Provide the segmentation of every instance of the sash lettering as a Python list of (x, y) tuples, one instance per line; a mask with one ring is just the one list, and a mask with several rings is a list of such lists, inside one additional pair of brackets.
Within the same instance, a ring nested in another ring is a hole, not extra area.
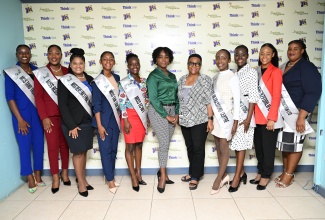
[(221, 98), (219, 93), (216, 88), (216, 84), (218, 77), (219, 73), (217, 73), (217, 74), (213, 79), (213, 83), (214, 93), (211, 98), (211, 102), (213, 111), (216, 119), (223, 130), (227, 140), (228, 141), (230, 140), (232, 136), (231, 131), (233, 124), (233, 118), (226, 105), (222, 98)]
[(147, 113), (145, 109), (145, 100), (144, 100), (142, 92), (140, 90), (137, 85), (131, 84), (130, 83), (130, 79), (129, 81), (128, 77), (126, 77), (120, 81), (121, 84), (123, 88), (126, 93), (128, 98), (136, 112), (141, 120), (142, 123), (146, 130), (146, 134), (147, 132)]
[(61, 80), (61, 81), (70, 92), (74, 95), (91, 117), (92, 115), (92, 110), (91, 112), (92, 102), (92, 95), (89, 89), (75, 76), (71, 74), (68, 74), (59, 79)]
[(94, 80), (94, 81), (99, 89), (103, 94), (106, 98), (110, 104), (112, 108), (115, 118), (119, 128), (120, 130), (120, 118), (119, 111), (120, 113), (119, 104), (117, 99), (117, 95), (114, 91), (114, 88), (107, 78), (102, 74), (99, 74)]
[(57, 83), (58, 81), (53, 75), (47, 67), (43, 67), (33, 71), (35, 76), (38, 80), (44, 89), (56, 104), (58, 104), (57, 89)]
[(7, 74), (17, 85), (23, 92), (33, 104), (35, 106), (34, 87), (34, 82), (23, 69), (19, 66), (16, 65), (12, 67), (4, 70)]
[[(240, 103), (240, 116), (244, 121), (247, 117), (249, 108), (249, 103), (247, 98), (241, 94)], [(252, 127), (256, 127), (255, 120), (255, 118), (253, 114), (251, 119), (250, 126)]]

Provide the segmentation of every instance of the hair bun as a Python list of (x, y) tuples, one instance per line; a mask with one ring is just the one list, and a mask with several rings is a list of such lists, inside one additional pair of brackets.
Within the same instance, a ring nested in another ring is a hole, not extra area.
[(72, 48), (70, 51), (70, 53), (77, 55), (83, 56), (85, 53), (83, 49), (79, 48)]

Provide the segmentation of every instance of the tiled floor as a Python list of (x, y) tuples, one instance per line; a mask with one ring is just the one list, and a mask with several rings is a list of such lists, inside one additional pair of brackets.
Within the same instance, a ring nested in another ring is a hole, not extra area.
[[(20, 188), (4, 201), (0, 202), (0, 220), (13, 219), (34, 220), (43, 219), (92, 220), (99, 219), (120, 220), (124, 219), (131, 220), (156, 220), (160, 219), (169, 220), (173, 219), (182, 220), (202, 219), (207, 220), (225, 219), (229, 220), (242, 219), (325, 219), (325, 199), (313, 191), (302, 187), (308, 182), (306, 188), (312, 188), (313, 173), (297, 173), (295, 182), (288, 189), (278, 189), (272, 180), (265, 191), (257, 191), (254, 184), (241, 185), (238, 192), (229, 193), (226, 187), (222, 188), (219, 194), (211, 196), (209, 191), (216, 174), (207, 174), (200, 182), (198, 189), (193, 191), (188, 190), (188, 184), (180, 181), (181, 175), (170, 175), (171, 179), (175, 181), (175, 185), (167, 185), (165, 193), (161, 194), (156, 190), (157, 178), (151, 174), (142, 177), (149, 185), (140, 187), (140, 192), (132, 191), (130, 176), (117, 176), (116, 180), (122, 184), (115, 195), (110, 193), (103, 181), (103, 177), (95, 176), (88, 177), (88, 182), (96, 189), (89, 192), (89, 196), (85, 198), (78, 195), (75, 182), (72, 186), (61, 186), (59, 192), (53, 195), (50, 189), (51, 177), (43, 177), (44, 181), (50, 184), (46, 187), (40, 188), (32, 195), (27, 192), (27, 183)], [(248, 179), (254, 178), (255, 174), (248, 173)], [(275, 172), (274, 177), (279, 174)]]

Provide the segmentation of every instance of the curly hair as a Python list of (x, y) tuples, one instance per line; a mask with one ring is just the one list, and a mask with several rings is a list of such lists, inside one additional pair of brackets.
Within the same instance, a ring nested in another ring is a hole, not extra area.
[(157, 63), (157, 59), (161, 52), (163, 51), (167, 54), (169, 58), (169, 62), (172, 63), (174, 58), (173, 53), (173, 52), (170, 48), (166, 47), (159, 47), (155, 49), (152, 54), (153, 63), (155, 64)]

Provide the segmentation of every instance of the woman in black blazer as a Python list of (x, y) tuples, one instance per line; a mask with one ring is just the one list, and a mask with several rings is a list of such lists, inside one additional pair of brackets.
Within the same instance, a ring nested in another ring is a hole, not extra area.
[(90, 84), (93, 78), (85, 73), (85, 63), (84, 52), (82, 49), (74, 48), (70, 51), (72, 54), (70, 58), (69, 73), (61, 78), (58, 83), (58, 103), (62, 119), (62, 129), (69, 146), (70, 151), (74, 154), (72, 158), (77, 179), (79, 194), (84, 197), (88, 197), (88, 190), (95, 189), (89, 185), (85, 177), (86, 173), (86, 157), (87, 151), (93, 147), (93, 129), (91, 125), (92, 118), (91, 107), (91, 102), (92, 98), (91, 93), (91, 88)]

